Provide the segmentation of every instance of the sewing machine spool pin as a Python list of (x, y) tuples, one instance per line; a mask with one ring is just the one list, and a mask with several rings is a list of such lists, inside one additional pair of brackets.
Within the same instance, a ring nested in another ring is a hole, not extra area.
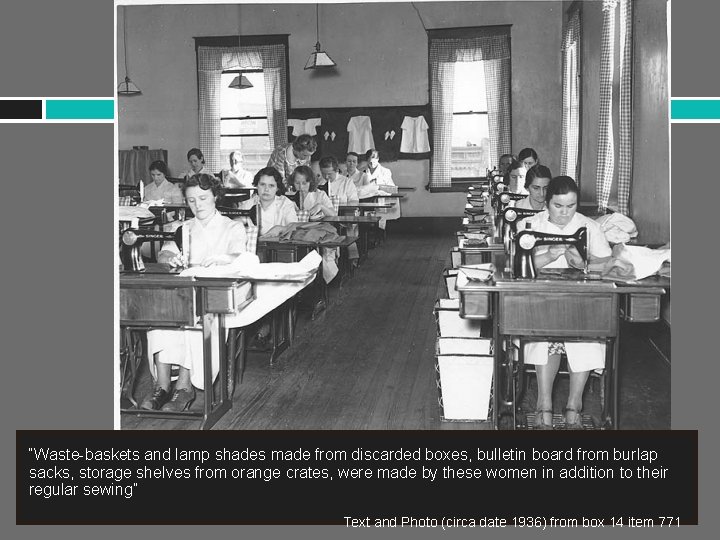
[(587, 276), (588, 270), (587, 233), (587, 227), (581, 227), (573, 235), (562, 235), (547, 233), (536, 232), (531, 230), (525, 230), (520, 232), (516, 235), (514, 244), (515, 250), (513, 261), (513, 278), (532, 279), (537, 278), (537, 272), (534, 265), (533, 256), (533, 249), (539, 245), (558, 245), (569, 244), (574, 246), (577, 250), (585, 263), (583, 271)]

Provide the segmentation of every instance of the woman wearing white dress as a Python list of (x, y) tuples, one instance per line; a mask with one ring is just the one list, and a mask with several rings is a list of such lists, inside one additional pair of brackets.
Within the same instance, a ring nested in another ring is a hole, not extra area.
[(379, 152), (375, 149), (371, 149), (367, 152), (366, 157), (368, 164), (366, 171), (369, 182), (374, 183), (380, 187), (384, 185), (395, 186), (392, 178), (392, 174), (391, 170), (383, 166), (379, 162)]
[[(562, 353), (567, 355), (570, 373), (569, 391), (566, 407), (564, 411), (566, 429), (581, 429), (582, 396), (590, 371), (605, 368), (605, 344), (596, 342), (538, 342), (527, 343), (524, 350), (525, 363), (536, 365), (538, 392), (535, 421), (535, 429), (552, 429), (552, 389)], [(600, 226), (594, 221), (577, 212), (578, 188), (573, 179), (566, 176), (560, 176), (552, 179), (547, 187), (546, 199), (547, 209), (529, 218), (522, 220), (518, 225), (519, 230), (526, 229), (526, 223), (530, 223), (532, 231), (555, 234), (570, 235), (582, 227), (587, 227), (587, 243), (588, 265), (590, 270), (601, 271), (611, 256), (611, 249)], [(574, 246), (563, 245), (537, 246), (532, 254), (536, 268), (582, 268), (585, 263)]]
[[(223, 195), (219, 180), (209, 174), (198, 174), (188, 179), (183, 188), (183, 194), (195, 217), (183, 223), (186, 232), (182, 235), (189, 240), (190, 248), (183, 246), (183, 250), (189, 253), (189, 260), (181, 259), (179, 247), (173, 242), (166, 242), (158, 255), (158, 262), (168, 264), (172, 267), (201, 265), (206, 266), (230, 264), (246, 249), (245, 226), (222, 215), (216, 210), (216, 202)], [(190, 407), (196, 396), (193, 386), (202, 387), (203, 381), (202, 332), (194, 330), (152, 330), (148, 332), (148, 356), (151, 371), (155, 378), (154, 391), (141, 402), (141, 408), (150, 410), (183, 411)], [(179, 375), (171, 394), (171, 365), (179, 366)], [(219, 360), (213, 355), (212, 362), (213, 378), (218, 373)]]
[(252, 186), (253, 178), (254, 175), (249, 171), (243, 168), (243, 154), (238, 150), (234, 150), (229, 155), (230, 169), (224, 169), (221, 174), (223, 186), (229, 188), (246, 188)]

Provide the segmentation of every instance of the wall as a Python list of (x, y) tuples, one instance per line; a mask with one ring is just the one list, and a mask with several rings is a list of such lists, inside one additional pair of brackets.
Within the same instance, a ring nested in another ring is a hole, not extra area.
[[(292, 107), (318, 107), (414, 105), (428, 103), (427, 38), (419, 17), (410, 3), (370, 3), (362, 4), (323, 4), (320, 8), (320, 42), (338, 65), (336, 74), (302, 69), (315, 43), (315, 12), (313, 4), (126, 6), (129, 73), (144, 94), (119, 98), (119, 149), (141, 145), (168, 149), (170, 172), (179, 173), (186, 169), (185, 153), (198, 143), (198, 110), (194, 37), (232, 35), (289, 34), (290, 83)], [(515, 151), (527, 146), (534, 147), (551, 170), (559, 169), (561, 117), (561, 88), (560, 51), (562, 16), (562, 2), (480, 2), (416, 2), (426, 28), (435, 28), (511, 24), (513, 140)], [(403, 203), (404, 216), (456, 216), (465, 196), (460, 193), (429, 194), (424, 188), (428, 181), (429, 161), (398, 161), (389, 164), (398, 185), (418, 187)], [(123, 77), (122, 44), (118, 43), (118, 80)], [(122, 12), (118, 12), (118, 36), (122, 36)]]
[(667, 4), (662, 0), (637, 0), (635, 4), (634, 23), (635, 40), (634, 59), (634, 89), (633, 96), (634, 118), (634, 137), (633, 183), (631, 197), (631, 214), (640, 232), (639, 241), (647, 243), (664, 243), (670, 241), (670, 204), (668, 83), (667, 54), (668, 47), (666, 34)]

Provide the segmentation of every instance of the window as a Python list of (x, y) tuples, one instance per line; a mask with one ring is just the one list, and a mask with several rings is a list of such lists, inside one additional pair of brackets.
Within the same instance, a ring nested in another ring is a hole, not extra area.
[[(234, 149), (240, 149), (244, 155), (244, 168), (257, 171), (266, 164), (272, 149), (287, 144), (287, 110), (289, 106), (288, 35), (269, 35), (265, 36), (231, 36), (195, 38), (197, 65), (199, 124), (199, 147), (205, 155), (206, 169), (217, 172), (228, 167), (228, 155)], [(229, 88), (230, 83), (237, 75), (245, 76), (253, 86), (245, 89)]]
[[(270, 143), (266, 105), (265, 86), (265, 78), (262, 70), (226, 70), (221, 74), (220, 99), (221, 128), (220, 139), (220, 147), (221, 161), (227, 164), (231, 150), (238, 150), (242, 152), (244, 160), (244, 168), (251, 171), (258, 170), (266, 165), (273, 149)], [(253, 86), (242, 90), (230, 87), (231, 82), (238, 76), (244, 76)]]
[(476, 62), (459, 62), (455, 65), (453, 107), (451, 172), (453, 180), (478, 178), (485, 175), (487, 170), (490, 166), (489, 157), (489, 149), (490, 143), (489, 136), (487, 102), (483, 61)]
[(429, 51), (430, 97), (434, 132), (429, 187), (431, 191), (454, 191), (464, 189), (464, 185), (486, 175), (486, 169), (496, 166), (500, 155), (511, 151), (510, 83), (510, 25), (499, 26), (433, 30), (428, 31)]

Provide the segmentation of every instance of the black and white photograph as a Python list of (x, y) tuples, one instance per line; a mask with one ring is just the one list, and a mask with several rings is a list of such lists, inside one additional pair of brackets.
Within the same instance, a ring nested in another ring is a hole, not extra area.
[(670, 430), (671, 400), (669, 2), (662, 0), (335, 2), (196, 2), (155, 4), (116, 2), (116, 183), (117, 211), (115, 429), (129, 430)]

